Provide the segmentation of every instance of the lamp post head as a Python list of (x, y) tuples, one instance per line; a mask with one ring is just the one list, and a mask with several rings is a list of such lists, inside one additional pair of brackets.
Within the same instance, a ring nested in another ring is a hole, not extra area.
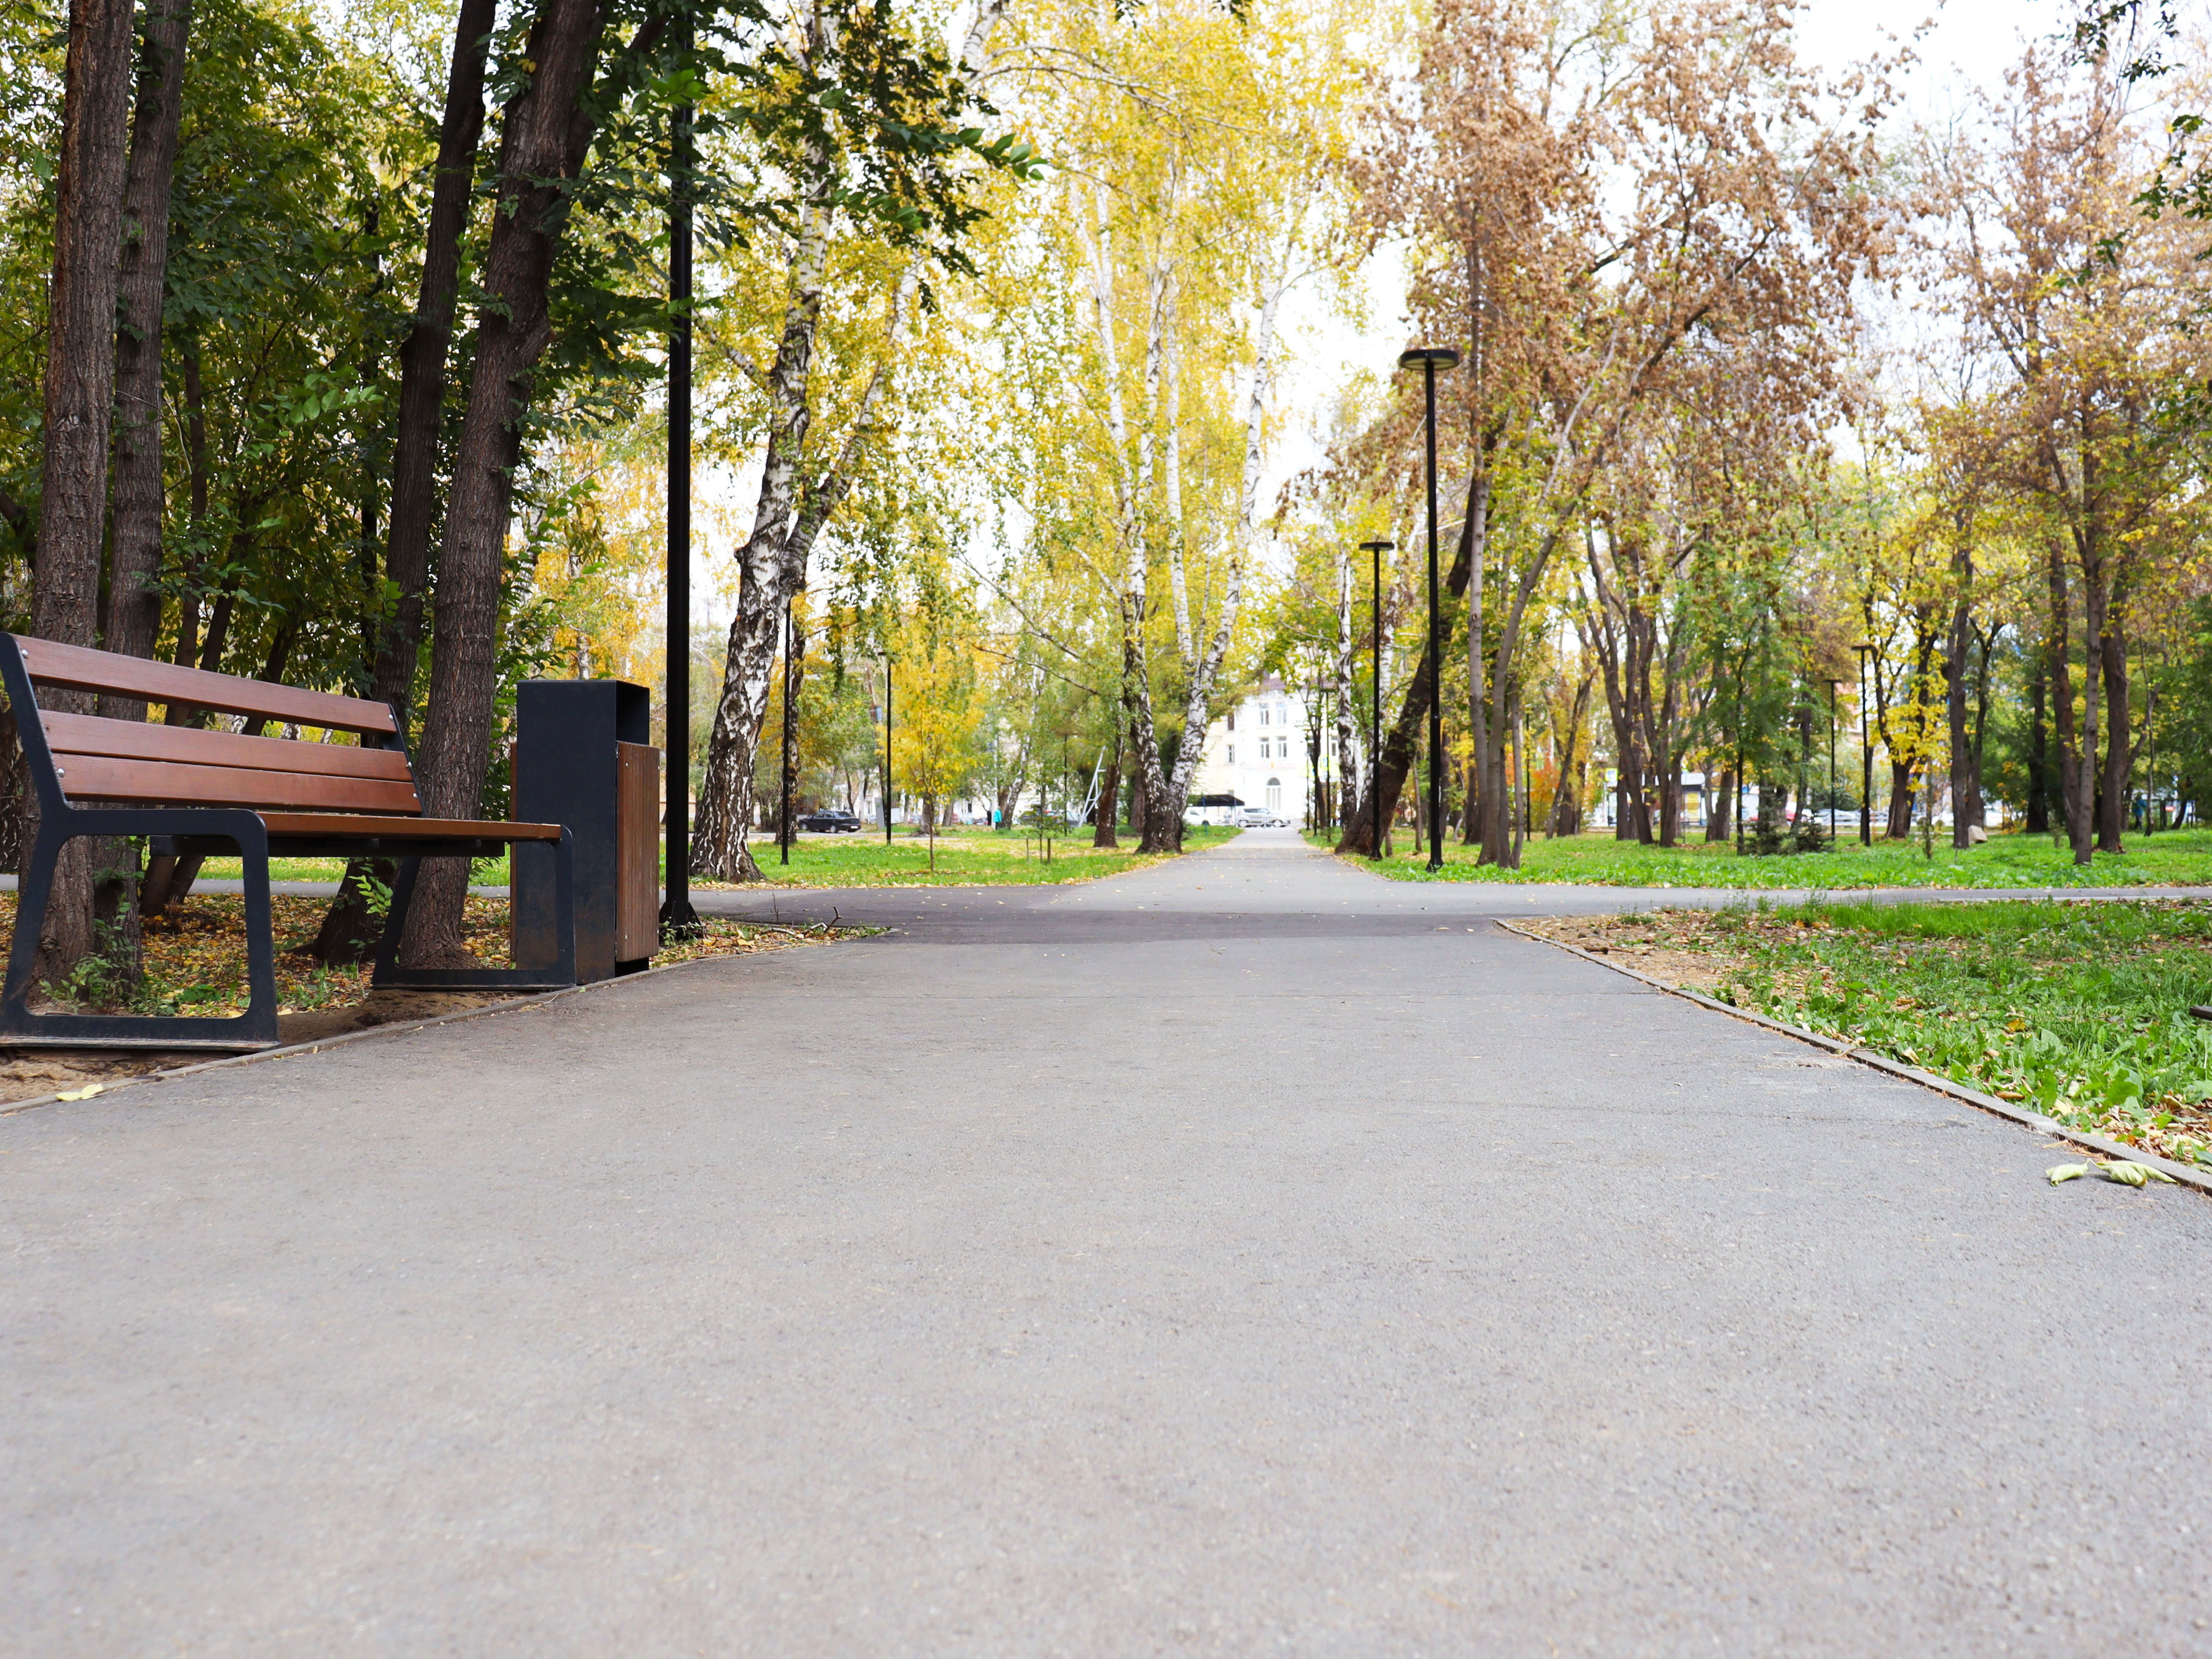
[(1395, 542), (1389, 540), (1370, 540), (1359, 544), (1361, 550), (1374, 552), (1394, 550)]
[(1400, 368), (1409, 368), (1424, 364), (1432, 364), (1438, 371), (1448, 370), (1457, 366), (1461, 360), (1459, 352), (1450, 348), (1435, 347), (1416, 347), (1401, 353), (1397, 361)]

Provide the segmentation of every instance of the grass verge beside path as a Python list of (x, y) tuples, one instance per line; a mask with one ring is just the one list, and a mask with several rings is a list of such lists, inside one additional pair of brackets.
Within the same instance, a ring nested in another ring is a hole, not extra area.
[[(933, 872), (928, 841), (898, 831), (887, 847), (879, 828), (872, 834), (796, 837), (788, 866), (780, 863), (779, 848), (772, 840), (754, 842), (753, 851), (768, 886), (793, 888), (891, 887), (956, 885), (1054, 884), (1103, 878), (1160, 862), (1159, 855), (1138, 855), (1135, 834), (1123, 828), (1119, 848), (1102, 850), (1091, 847), (1091, 830), (1080, 830), (1074, 839), (1053, 838), (1048, 860), (1045, 842), (1033, 836), (966, 828), (937, 837)], [(1184, 849), (1194, 853), (1233, 837), (1235, 830), (1191, 828), (1185, 830)]]
[(1814, 903), (1705, 912), (1664, 910), (1632, 917), (1553, 919), (1521, 924), (1546, 936), (1608, 955), (1642, 973), (1892, 1057), (2084, 1128), (2184, 1163), (2212, 1164), (2212, 1025), (2190, 1016), (2189, 1006), (2212, 1002), (2212, 903), (2196, 901), (2003, 901), (1903, 905)]
[[(1160, 859), (1135, 854), (1136, 836), (1124, 828), (1120, 849), (1095, 850), (1087, 829), (1072, 841), (1054, 837), (1048, 860), (1043, 842), (1034, 836), (963, 828), (938, 836), (933, 872), (929, 842), (899, 830), (887, 847), (879, 830), (853, 835), (805, 835), (796, 837), (788, 866), (779, 861), (780, 848), (772, 837), (750, 843), (768, 886), (792, 888), (897, 887), (949, 885), (1054, 884), (1102, 878), (1157, 863)], [(343, 876), (343, 860), (271, 860), (271, 879), (336, 882)], [(1221, 844), (1237, 833), (1233, 830), (1187, 828), (1183, 848), (1191, 853)], [(508, 878), (504, 859), (478, 862), (471, 878), (479, 884), (504, 885)], [(240, 860), (208, 859), (202, 872), (210, 878), (240, 878)], [(744, 890), (735, 884), (694, 880), (692, 886), (700, 890)]]
[[(1530, 840), (1523, 847), (1523, 868), (1513, 872), (1476, 864), (1479, 849), (1448, 841), (1443, 869), (1432, 874), (1412, 854), (1408, 834), (1397, 834), (1395, 856), (1379, 861), (1351, 860), (1393, 879), (1604, 884), (1644, 888), (1705, 887), (1835, 890), (1875, 887), (2033, 888), (2212, 885), (2212, 830), (2195, 829), (2128, 838), (2124, 854), (2097, 854), (2089, 867), (2075, 866), (2069, 852), (2039, 835), (1996, 834), (1984, 846), (1955, 851), (1939, 842), (1929, 859), (1918, 844), (1877, 842), (1869, 849), (1851, 840), (1823, 853), (1768, 857), (1735, 854), (1732, 845), (1698, 842), (1670, 849), (1614, 841), (1609, 834)], [(1309, 834), (1316, 845), (1334, 846), (1334, 835)]]

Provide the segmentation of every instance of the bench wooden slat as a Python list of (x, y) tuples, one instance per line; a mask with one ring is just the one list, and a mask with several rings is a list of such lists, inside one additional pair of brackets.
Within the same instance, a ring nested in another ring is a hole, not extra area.
[(272, 836), (358, 836), (400, 840), (490, 840), (509, 842), (558, 842), (562, 832), (561, 825), (415, 817), (377, 817), (356, 815), (265, 812), (259, 814)]
[(364, 733), (392, 734), (395, 726), (387, 706), (365, 700), (130, 657), (21, 635), (15, 635), (33, 680), (75, 690), (111, 693), (145, 700)]
[(401, 750), (290, 740), (41, 710), (41, 720), (50, 747), (58, 755), (97, 756), (243, 768), (260, 771), (306, 773), (412, 782), (408, 761)]
[(70, 754), (56, 757), (63, 788), (72, 802), (107, 801), (166, 805), (322, 809), (388, 814), (420, 812), (420, 804), (411, 782), (374, 779)]

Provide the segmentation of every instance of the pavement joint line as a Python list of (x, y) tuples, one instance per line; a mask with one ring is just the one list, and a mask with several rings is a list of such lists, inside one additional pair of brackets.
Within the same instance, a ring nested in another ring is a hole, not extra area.
[(2171, 1176), (2176, 1183), (2212, 1195), (2212, 1172), (2179, 1163), (2089, 1131), (2075, 1128), (1935, 1073), (1896, 1061), (1871, 1049), (1856, 1046), (1668, 982), (1565, 942), (1553, 939), (1500, 918), (1493, 922), (1501, 930), (1553, 948), (1638, 981), (1656, 990), (1814, 1046), (1881, 1073), (1926, 1088), (2013, 1122), (2112, 1158), (2146, 1164)]
[[(101, 1097), (128, 1087), (179, 1079), (214, 1070), (312, 1054), (369, 1039), (410, 1035), (423, 1030), (474, 1020), (506, 1012), (544, 1007), (564, 999), (603, 988), (638, 983), (652, 976), (711, 963), (738, 959), (728, 956), (707, 956), (650, 968), (639, 972), (424, 1018), (380, 1025), (300, 1043), (221, 1058), (125, 1078), (99, 1085)], [(63, 1101), (61, 1091), (45, 1096), (0, 1104), (0, 1118), (54, 1104), (82, 1104), (83, 1100)]]

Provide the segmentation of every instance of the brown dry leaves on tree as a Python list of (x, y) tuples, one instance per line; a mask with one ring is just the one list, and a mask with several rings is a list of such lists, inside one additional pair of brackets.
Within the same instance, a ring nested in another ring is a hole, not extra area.
[[(1468, 639), (1484, 638), (1483, 604), (1496, 603), (1495, 647), (1475, 656), (1472, 703), (1486, 860), (1505, 855), (1507, 704), (1519, 651), (1559, 550), (1605, 476), (1639, 440), (1635, 423), (1650, 407), (1689, 408), (1718, 385), (1778, 443), (1796, 439), (1841, 396), (1834, 319), (1850, 315), (1852, 283), (1882, 272), (1891, 236), (1885, 197), (1873, 187), (1875, 124), (1891, 101), (1884, 62), (1831, 82), (1796, 61), (1787, 6), (1715, 0), (1620, 14), (1508, 0), (1445, 0), (1417, 41), (1420, 70), (1387, 90), (1376, 143), (1353, 163), (1373, 233), (1411, 236), (1417, 252), (1412, 302), (1426, 343), (1460, 346), (1466, 362), (1446, 388), (1454, 428), (1439, 469), (1466, 480), (1462, 565), (1492, 573), (1474, 588)], [(1348, 463), (1375, 474), (1418, 466), (1417, 412), (1410, 398), (1357, 447)]]

